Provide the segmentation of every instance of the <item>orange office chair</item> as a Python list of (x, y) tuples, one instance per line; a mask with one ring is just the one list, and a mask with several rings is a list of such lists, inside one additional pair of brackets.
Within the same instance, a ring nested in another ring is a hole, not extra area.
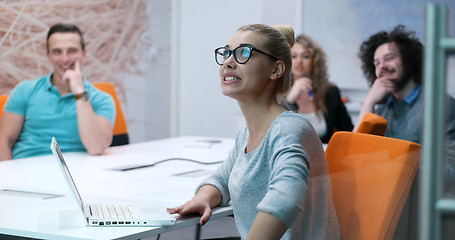
[(417, 171), (420, 153), (420, 145), (409, 141), (368, 134), (348, 132), (337, 132), (332, 137), (325, 152), (330, 178), (334, 203), (340, 227), (341, 238), (347, 240), (367, 239), (374, 240), (392, 239), (394, 233), (405, 202)]
[(382, 136), (384, 136), (385, 132), (387, 128), (387, 120), (380, 116), (376, 114), (372, 113), (366, 113), (363, 118), (356, 131), (358, 133), (365, 133), (377, 135)]
[(117, 96), (115, 88), (113, 84), (109, 82), (96, 82), (92, 84), (100, 90), (107, 93), (111, 95), (115, 103), (116, 111), (116, 115), (113, 130), (113, 140), (111, 144), (111, 146), (115, 146), (129, 144), (129, 139), (126, 122)]
[(0, 95), (0, 118), (2, 115), (4, 106), (8, 98), (8, 95)]

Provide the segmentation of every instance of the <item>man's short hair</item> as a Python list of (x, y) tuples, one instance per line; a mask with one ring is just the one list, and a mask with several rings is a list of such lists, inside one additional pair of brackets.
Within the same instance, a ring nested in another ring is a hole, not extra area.
[(79, 28), (75, 25), (73, 24), (59, 23), (54, 25), (49, 29), (48, 33), (46, 43), (47, 52), (49, 53), (49, 39), (52, 34), (57, 33), (75, 33), (79, 34), (80, 38), (81, 48), (83, 50), (85, 49), (85, 45), (82, 33)]
[(404, 25), (398, 25), (389, 33), (382, 31), (377, 33), (369, 37), (370, 38), (361, 44), (358, 56), (362, 62), (362, 70), (370, 85), (372, 85), (376, 78), (374, 62), (374, 53), (381, 44), (394, 42), (397, 46), (400, 52), (405, 78), (411, 78), (416, 83), (421, 83), (422, 79), (423, 50), (423, 46), (419, 39), (415, 35), (415, 31), (408, 31)]

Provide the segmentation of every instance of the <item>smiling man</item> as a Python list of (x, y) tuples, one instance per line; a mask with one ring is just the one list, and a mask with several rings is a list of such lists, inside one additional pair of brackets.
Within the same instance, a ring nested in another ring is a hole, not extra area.
[(114, 102), (109, 95), (94, 88), (92, 84), (85, 79), (81, 72), (81, 65), (86, 55), (86, 51), (82, 33), (77, 26), (70, 24), (56, 24), (50, 28), (47, 37), (47, 56), (53, 67), (53, 72), (37, 79), (20, 82), (12, 91), (4, 107), (4, 111), (0, 121), (0, 160), (15, 159), (50, 154), (49, 145), (53, 136), (60, 142), (62, 151), (87, 151), (91, 154), (102, 154), (112, 141), (112, 130), (115, 114)]
[[(407, 140), (422, 144), (423, 112), (423, 90), (421, 86), (422, 76), (423, 53), (424, 47), (413, 31), (409, 31), (403, 25), (397, 25), (390, 33), (383, 31), (373, 35), (360, 46), (359, 56), (362, 62), (362, 70), (371, 87), (363, 103), (354, 131), (356, 130), (364, 114), (369, 112), (373, 112), (385, 118), (388, 125), (384, 136)], [(418, 178), (416, 178), (403, 211), (395, 233), (394, 239), (417, 239)], [(445, 150), (454, 152), (453, 148), (455, 139), (455, 100), (447, 94), (446, 107), (447, 105), (446, 140), (447, 144)], [(444, 189), (445, 193), (455, 194), (455, 178), (454, 159), (447, 154), (444, 165)]]
[[(359, 56), (362, 62), (362, 70), (371, 87), (363, 103), (354, 131), (356, 130), (364, 114), (369, 112), (373, 112), (383, 117), (387, 120), (388, 124), (385, 136), (412, 141), (421, 144), (422, 138), (423, 116), (423, 91), (421, 87), (422, 75), (423, 53), (424, 47), (413, 31), (409, 31), (402, 25), (398, 25), (389, 33), (382, 31), (373, 35), (367, 40), (361, 44), (360, 49)], [(455, 112), (452, 108), (448, 108), (447, 135), (449, 140), (455, 139)], [(447, 106), (453, 106), (455, 100), (451, 97), (447, 95)]]
[(363, 103), (354, 131), (356, 130), (364, 114), (370, 112), (374, 112), (384, 117), (388, 122), (388, 126), (385, 135), (391, 137), (408, 140), (419, 143), (421, 142), (421, 128), (422, 124), (420, 116), (423, 110), (423, 100), (421, 92), (423, 45), (415, 36), (414, 32), (408, 31), (400, 24), (389, 33), (383, 31), (371, 36), (367, 41), (363, 42), (360, 48), (359, 56), (362, 62), (362, 69), (371, 87)]

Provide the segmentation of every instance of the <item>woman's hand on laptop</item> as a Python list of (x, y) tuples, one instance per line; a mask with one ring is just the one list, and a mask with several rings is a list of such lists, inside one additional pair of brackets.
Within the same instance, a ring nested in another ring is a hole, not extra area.
[(201, 226), (205, 225), (211, 217), (212, 212), (211, 208), (216, 206), (220, 204), (221, 200), (221, 195), (215, 187), (208, 185), (204, 185), (206, 186), (202, 186), (193, 198), (182, 205), (174, 208), (168, 208), (167, 211), (172, 214), (176, 213), (182, 216), (195, 213), (201, 215), (200, 222)]

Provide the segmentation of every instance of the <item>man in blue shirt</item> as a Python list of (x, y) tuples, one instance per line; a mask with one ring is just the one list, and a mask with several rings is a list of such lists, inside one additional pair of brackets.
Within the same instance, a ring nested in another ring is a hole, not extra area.
[(53, 73), (36, 79), (19, 83), (12, 91), (4, 107), (4, 111), (0, 121), (0, 160), (4, 160), (29, 157), (41, 155), (50, 154), (49, 145), (52, 137), (56, 137), (63, 151), (87, 151), (91, 154), (102, 154), (112, 141), (112, 130), (115, 114), (114, 102), (109, 95), (96, 89), (82, 74), (80, 65), (86, 55), (86, 50), (82, 34), (77, 26), (70, 24), (56, 24), (50, 28), (47, 38), (47, 56), (54, 69)]
[[(385, 136), (412, 141), (421, 144), (422, 138), (423, 116), (423, 96), (421, 86), (422, 76), (423, 46), (413, 31), (407, 31), (404, 26), (398, 25), (389, 33), (383, 31), (371, 36), (367, 41), (363, 42), (360, 48), (359, 56), (362, 62), (362, 69), (371, 87), (363, 103), (354, 131), (356, 130), (364, 114), (369, 112), (373, 112), (383, 117), (387, 120), (388, 124)], [(455, 140), (455, 112), (453, 108), (447, 108), (447, 126), (446, 130), (447, 140), (451, 141)], [(454, 106), (455, 100), (448, 95), (447, 98), (447, 106)]]
[[(397, 25), (390, 33), (383, 31), (373, 35), (360, 46), (359, 56), (362, 62), (362, 69), (371, 87), (363, 103), (354, 131), (356, 130), (365, 114), (369, 112), (373, 112), (385, 118), (388, 125), (384, 136), (407, 140), (422, 144), (423, 110), (423, 94), (421, 85), (423, 56), (424, 47), (413, 31), (408, 31), (403, 25)], [(417, 178), (416, 178), (396, 231), (395, 238), (400, 239), (416, 239), (417, 229)], [(447, 114), (446, 139), (448, 143), (446, 149), (449, 153), (454, 144), (455, 136), (455, 100), (448, 95), (447, 100)], [(454, 192), (455, 170), (451, 165), (454, 159), (447, 155), (444, 169), (445, 179), (445, 193)]]

